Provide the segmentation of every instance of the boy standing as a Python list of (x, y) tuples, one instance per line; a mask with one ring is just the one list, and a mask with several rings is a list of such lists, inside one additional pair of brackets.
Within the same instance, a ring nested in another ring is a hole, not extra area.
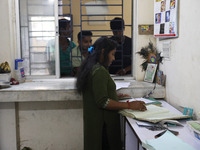
[(72, 59), (73, 73), (74, 77), (76, 75), (77, 71), (85, 57), (86, 57), (88, 53), (88, 49), (92, 44), (92, 32), (90, 31), (81, 31), (80, 33), (79, 31), (77, 38), (78, 36), (78, 46), (72, 49)]

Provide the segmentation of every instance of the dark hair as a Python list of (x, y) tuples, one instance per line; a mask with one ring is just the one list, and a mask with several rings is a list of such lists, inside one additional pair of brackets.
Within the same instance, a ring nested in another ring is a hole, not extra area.
[(91, 37), (93, 35), (91, 31), (82, 31), (78, 33), (77, 37), (80, 42), (81, 40), (81, 36), (83, 38), (87, 36), (87, 37), (90, 36)]
[(64, 28), (65, 29), (70, 22), (69, 20), (65, 19), (59, 19), (59, 29)]
[(102, 37), (98, 39), (97, 39), (93, 45), (94, 49), (93, 53), (87, 55), (87, 56), (83, 62), (82, 63), (78, 72), (77, 77), (76, 85), (78, 93), (80, 93), (81, 94), (85, 88), (86, 84), (88, 80), (88, 77), (92, 69), (95, 64), (100, 63), (100, 58), (103, 48), (104, 50), (104, 62), (101, 62), (101, 66), (102, 65), (106, 68), (108, 68), (108, 60), (109, 62), (108, 56), (109, 52), (116, 48), (117, 47), (117, 43), (116, 42), (112, 40), (107, 38), (108, 37)]
[(123, 30), (124, 26), (124, 20), (122, 18), (116, 17), (115, 18), (111, 20), (110, 24), (110, 28), (113, 30)]

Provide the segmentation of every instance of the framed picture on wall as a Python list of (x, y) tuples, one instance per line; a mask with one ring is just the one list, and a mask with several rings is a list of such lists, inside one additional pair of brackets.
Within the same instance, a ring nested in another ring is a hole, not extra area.
[(148, 63), (145, 75), (144, 79), (144, 81), (153, 83), (152, 82), (154, 81), (154, 79), (157, 67), (157, 64), (149, 63)]

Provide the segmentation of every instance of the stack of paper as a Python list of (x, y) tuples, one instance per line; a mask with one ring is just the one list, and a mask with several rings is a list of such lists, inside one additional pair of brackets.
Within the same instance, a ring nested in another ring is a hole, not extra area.
[(129, 109), (125, 109), (118, 112), (123, 115), (128, 117), (133, 118), (140, 120), (148, 121), (151, 122), (156, 123), (162, 120), (177, 119), (190, 118), (190, 116), (186, 115), (173, 113), (168, 110), (168, 109), (154, 105), (146, 105), (147, 110), (143, 112), (142, 111), (138, 111)]
[(144, 142), (142, 144), (143, 147), (149, 150), (196, 150), (193, 147), (186, 143), (181, 140), (181, 139), (177, 137), (169, 131), (166, 131), (162, 136), (156, 139), (148, 140), (147, 140)]

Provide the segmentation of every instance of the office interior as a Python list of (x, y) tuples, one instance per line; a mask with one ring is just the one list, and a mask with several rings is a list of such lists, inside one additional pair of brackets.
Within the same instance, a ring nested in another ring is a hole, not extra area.
[[(200, 44), (200, 39), (199, 35), (200, 31), (199, 25), (200, 21), (198, 19), (200, 1), (196, 0), (191, 1), (185, 0), (178, 0), (178, 37), (165, 39), (157, 38), (152, 34), (143, 35), (139, 34), (138, 25), (154, 25), (154, 0), (133, 0), (132, 9), (126, 12), (124, 8), (124, 21), (131, 14), (133, 18), (132, 27), (132, 31), (128, 27), (124, 34), (131, 36), (131, 32), (133, 32), (133, 48), (134, 56), (132, 80), (143, 82), (145, 73), (140, 66), (143, 60), (140, 56), (135, 53), (141, 50), (141, 48), (147, 46), (150, 40), (154, 44), (159, 51), (162, 52), (164, 44), (168, 43), (169, 47), (169, 57), (164, 57), (162, 62), (159, 66), (166, 76), (165, 91), (165, 95), (163, 99), (176, 108), (181, 110), (180, 106), (194, 109), (193, 116), (196, 119), (200, 119), (200, 113), (199, 86), (200, 80), (199, 76), (200, 70), (200, 54), (199, 50)], [(4, 99), (4, 103), (0, 103), (0, 111), (3, 114), (6, 107), (6, 114), (15, 114), (12, 108), (15, 107), (21, 108), (21, 112), (18, 112), (20, 122), (20, 131), (16, 131), (12, 126), (16, 122), (11, 118), (4, 118), (5, 115), (0, 114), (0, 131), (2, 131), (1, 135), (4, 135), (1, 141), (0, 137), (0, 146), (8, 147), (9, 149), (13, 149), (29, 145), (37, 149), (48, 147), (53, 147), (49, 141), (57, 141), (58, 146), (57, 149), (61, 149), (65, 146), (65, 149), (78, 149), (83, 146), (82, 119), (82, 113), (81, 102), (77, 101), (75, 106), (72, 107), (76, 109), (74, 110), (70, 108), (70, 104), (64, 108), (63, 104), (65, 103), (59, 101), (48, 104), (51, 107), (45, 108), (45, 102), (34, 102), (18, 104), (11, 102), (6, 103)], [(0, 21), (1, 19), (0, 32), (1, 37), (0, 43), (1, 47), (0, 54), (0, 62), (8, 61), (11, 67), (11, 75), (14, 75), (14, 61), (20, 57), (19, 46), (19, 36), (18, 32), (19, 26), (16, 21), (19, 16), (16, 14), (17, 0), (2, 0), (0, 3)], [(75, 16), (77, 11), (79, 14), (80, 4), (80, 0), (72, 0), (73, 5), (72, 10), (74, 24), (80, 24), (80, 18)], [(59, 111), (51, 126), (49, 123), (52, 118), (40, 118), (45, 116), (46, 112), (49, 115), (54, 115), (55, 111)], [(75, 43), (77, 40), (76, 36), (79, 30), (74, 29), (73, 35)], [(38, 138), (28, 142), (27, 138), (31, 139), (31, 134)], [(9, 145), (8, 137), (15, 137), (10, 139), (10, 140), (17, 144)], [(66, 132), (62, 130), (67, 123), (69, 127)], [(51, 134), (44, 134), (43, 130), (51, 130)], [(26, 122), (27, 118), (32, 116), (36, 118)], [(20, 142), (17, 142), (16, 136), (20, 133)], [(26, 126), (32, 126), (33, 132), (28, 134), (30, 128)], [(35, 121), (41, 122), (44, 119), (44, 122), (37, 126)], [(68, 112), (69, 116), (62, 118), (59, 116), (64, 116)], [(70, 79), (75, 80), (72, 78), (68, 78), (69, 82), (71, 83)], [(60, 119), (63, 119), (61, 124), (59, 124)], [(124, 6), (128, 3), (124, 0)], [(126, 24), (132, 24), (128, 20)], [(62, 135), (57, 135), (58, 131)], [(65, 145), (59, 143), (64, 143), (68, 141)], [(108, 3), (113, 0), (107, 0)], [(63, 111), (61, 110), (67, 108), (67, 110)], [(76, 98), (74, 95), (71, 99)], [(110, 27), (108, 23), (106, 27)], [(55, 137), (51, 137), (51, 135), (55, 135)], [(15, 94), (11, 92), (10, 95)], [(69, 129), (73, 126), (72, 130)], [(54, 108), (51, 110), (48, 108)], [(51, 129), (57, 129), (54, 131)]]

